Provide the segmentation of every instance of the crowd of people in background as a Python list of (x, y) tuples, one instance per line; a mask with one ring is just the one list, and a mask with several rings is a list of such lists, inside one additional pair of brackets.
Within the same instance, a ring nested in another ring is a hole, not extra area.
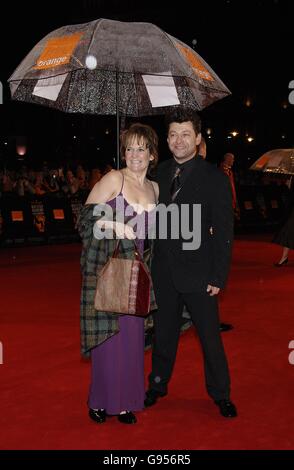
[(0, 196), (4, 194), (16, 194), (19, 196), (25, 196), (29, 195), (38, 196), (50, 195), (51, 194), (64, 197), (79, 196), (87, 195), (96, 183), (108, 172), (112, 170), (112, 166), (109, 164), (89, 170), (81, 164), (77, 164), (74, 168), (67, 164), (66, 168), (61, 166), (59, 168), (49, 169), (45, 161), (42, 170), (35, 170), (24, 165), (18, 170), (0, 170)]
[[(101, 161), (89, 170), (86, 164), (79, 161), (68, 161), (63, 164), (53, 164), (44, 160), (42, 167), (34, 168), (24, 163), (16, 169), (0, 167), (0, 202), (2, 197), (38, 198), (47, 197), (70, 198), (77, 197), (81, 202), (85, 201), (89, 193), (97, 182), (107, 173), (113, 169), (112, 164)], [(257, 205), (256, 209), (259, 213), (260, 223), (267, 220), (269, 215), (264, 197), (265, 189), (267, 196), (271, 193), (273, 202), (279, 197), (279, 206), (282, 212), (274, 222), (279, 223), (288, 212), (289, 201), (292, 200), (289, 176), (246, 170), (240, 167), (237, 157), (234, 162), (233, 170), (228, 167), (224, 161), (225, 155), (233, 155), (227, 152), (223, 157), (219, 165), (220, 170), (232, 173), (234, 181), (234, 205), (235, 220), (238, 224), (242, 216), (242, 201), (248, 199), (244, 194), (244, 188), (246, 193), (246, 188), (253, 187)], [(200, 145), (199, 155), (206, 160), (206, 144), (204, 138)], [(229, 160), (229, 166), (233, 163)]]
[[(20, 196), (29, 195), (42, 195), (50, 193), (60, 193), (64, 195), (70, 196), (82, 191), (89, 192), (100, 179), (108, 172), (113, 169), (111, 164), (98, 165), (90, 170), (82, 164), (73, 165), (69, 162), (66, 166), (61, 166), (57, 168), (49, 168), (46, 161), (41, 169), (36, 170), (24, 164), (18, 169), (0, 169), (0, 198), (2, 193), (15, 193)], [(279, 175), (265, 173), (251, 172), (239, 169), (237, 165), (234, 165), (234, 177), (237, 193), (239, 186), (256, 185), (266, 186), (271, 185), (284, 187), (287, 192), (287, 179), (283, 178)]]

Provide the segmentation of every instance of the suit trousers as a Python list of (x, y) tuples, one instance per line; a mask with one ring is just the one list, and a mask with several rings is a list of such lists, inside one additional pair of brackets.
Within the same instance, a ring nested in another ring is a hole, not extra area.
[(152, 355), (152, 370), (149, 376), (149, 387), (166, 394), (168, 383), (171, 377), (176, 357), (182, 319), (183, 304), (185, 304), (191, 316), (191, 320), (196, 328), (203, 352), (206, 387), (209, 396), (214, 400), (229, 399), (230, 393), (230, 380), (228, 366), (219, 328), (218, 301), (216, 296), (211, 296), (206, 292), (192, 292), (184, 293), (177, 290), (166, 259), (155, 258), (152, 267), (152, 274), (158, 310), (154, 315), (154, 322), (155, 338)]

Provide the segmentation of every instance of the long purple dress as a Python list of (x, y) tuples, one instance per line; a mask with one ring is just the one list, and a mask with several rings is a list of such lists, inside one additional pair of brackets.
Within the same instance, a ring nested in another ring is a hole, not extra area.
[[(88, 406), (93, 409), (106, 409), (107, 414), (116, 415), (125, 410), (134, 411), (138, 411), (144, 409), (144, 318), (128, 315), (119, 315), (119, 333), (108, 339), (100, 345), (91, 350), (91, 360), (92, 364), (91, 379), (88, 402)], [(137, 214), (137, 218), (143, 217), (145, 220), (143, 226), (145, 229), (143, 234), (137, 235), (137, 246), (140, 253), (143, 254), (144, 246), (144, 238), (148, 228), (148, 223), (151, 218), (149, 212), (145, 211), (141, 214)], [(113, 207), (115, 206), (118, 198), (122, 201), (125, 208), (128, 204), (123, 196), (121, 191), (117, 197), (107, 203)]]

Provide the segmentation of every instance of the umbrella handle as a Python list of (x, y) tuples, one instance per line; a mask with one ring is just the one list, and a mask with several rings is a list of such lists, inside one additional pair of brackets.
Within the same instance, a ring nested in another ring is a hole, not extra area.
[(117, 116), (116, 123), (116, 134), (117, 146), (116, 144), (117, 150), (117, 170), (119, 170), (120, 166), (120, 153), (119, 149), (120, 137), (120, 129), (119, 110), (119, 88), (118, 73), (116, 70), (116, 118)]

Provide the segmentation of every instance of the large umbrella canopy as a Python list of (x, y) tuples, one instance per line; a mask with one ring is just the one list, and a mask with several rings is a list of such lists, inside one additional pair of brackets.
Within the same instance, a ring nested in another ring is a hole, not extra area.
[(65, 111), (100, 114), (116, 114), (116, 86), (118, 81), (119, 100), (118, 107), (120, 113), (133, 116), (147, 115), (163, 111), (156, 108), (180, 104), (200, 110), (217, 100), (222, 98), (230, 93), (228, 89), (203, 59), (191, 48), (151, 23), (123, 22), (104, 19), (99, 19), (89, 23), (62, 27), (50, 33), (38, 43), (21, 63), (9, 79), (13, 99), (43, 104)]
[(191, 48), (151, 23), (123, 22), (105, 19), (99, 19), (88, 23), (61, 27), (44, 37), (31, 51), (20, 64), (9, 79), (12, 99), (44, 105), (67, 112), (111, 115), (140, 116), (165, 113), (168, 107), (181, 105), (198, 111), (231, 93), (205, 61)]
[(260, 157), (249, 169), (253, 170), (272, 173), (283, 174), (294, 175), (294, 149), (276, 149), (267, 152)]

